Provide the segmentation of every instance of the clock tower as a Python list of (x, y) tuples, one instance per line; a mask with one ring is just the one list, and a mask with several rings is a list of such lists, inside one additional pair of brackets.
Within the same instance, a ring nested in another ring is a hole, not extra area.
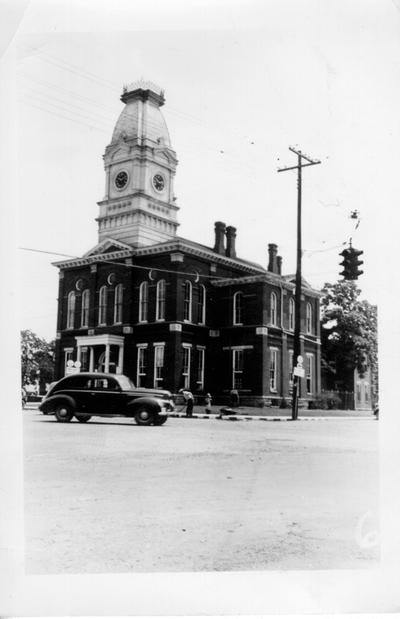
[(106, 238), (118, 240), (134, 247), (148, 246), (175, 238), (178, 225), (176, 200), (173, 189), (173, 182), (177, 164), (176, 154), (171, 147), (167, 126), (160, 109), (165, 102), (164, 93), (158, 86), (151, 82), (141, 80), (124, 87), (121, 100), (125, 105), (116, 123), (110, 144), (105, 148), (104, 161), (106, 179), (105, 196), (98, 204), (100, 208), (98, 220), (99, 243)]

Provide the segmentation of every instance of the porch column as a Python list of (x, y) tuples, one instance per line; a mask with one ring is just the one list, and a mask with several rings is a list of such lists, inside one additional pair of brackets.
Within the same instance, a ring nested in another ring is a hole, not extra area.
[(89, 371), (92, 372), (94, 371), (94, 350), (93, 346), (90, 346), (90, 352), (89, 367)]
[(122, 344), (120, 345), (119, 346), (118, 365), (117, 370), (117, 374), (122, 374), (123, 372), (123, 361), (124, 345)]
[(105, 372), (108, 373), (109, 371), (110, 352), (110, 344), (107, 343), (105, 346)]
[(77, 347), (77, 357), (76, 361), (81, 361), (81, 347), (79, 344)]

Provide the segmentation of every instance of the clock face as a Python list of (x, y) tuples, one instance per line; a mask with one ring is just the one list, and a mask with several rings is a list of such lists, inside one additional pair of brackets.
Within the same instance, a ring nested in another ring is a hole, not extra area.
[(127, 185), (128, 179), (128, 175), (126, 171), (120, 171), (116, 176), (114, 181), (116, 188), (121, 190), (122, 189)]
[(153, 186), (155, 190), (159, 192), (163, 191), (165, 184), (164, 177), (160, 174), (158, 173), (153, 176), (152, 181)]

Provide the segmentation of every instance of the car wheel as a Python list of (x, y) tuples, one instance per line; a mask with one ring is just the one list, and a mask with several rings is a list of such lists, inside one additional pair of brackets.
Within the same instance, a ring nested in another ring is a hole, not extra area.
[(135, 420), (138, 425), (151, 425), (154, 421), (154, 415), (148, 408), (142, 407), (136, 411), (135, 416)]
[(154, 425), (160, 426), (164, 424), (167, 420), (167, 416), (158, 416), (154, 421)]
[(91, 418), (91, 416), (85, 415), (76, 414), (75, 416), (79, 423), (84, 423), (88, 422)]
[(73, 416), (73, 414), (71, 408), (68, 404), (62, 404), (58, 406), (57, 407), (55, 411), (55, 415), (58, 422), (70, 422)]

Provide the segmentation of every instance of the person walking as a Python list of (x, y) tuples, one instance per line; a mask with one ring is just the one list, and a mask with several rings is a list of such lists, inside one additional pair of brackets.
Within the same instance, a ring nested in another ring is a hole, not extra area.
[(212, 406), (212, 397), (210, 393), (207, 393), (205, 397), (205, 403), (206, 405), (205, 410), (206, 414), (210, 414), (212, 411), (211, 404)]

